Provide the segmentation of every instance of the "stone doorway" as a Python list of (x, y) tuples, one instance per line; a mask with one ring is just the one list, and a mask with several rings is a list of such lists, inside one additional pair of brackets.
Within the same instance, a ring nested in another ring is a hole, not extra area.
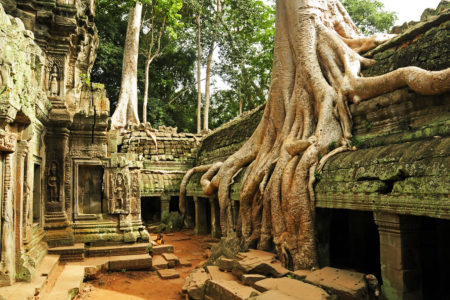
[(161, 221), (161, 198), (159, 197), (142, 197), (141, 200), (141, 214), (142, 220), (145, 224), (149, 224), (156, 223)]
[(77, 201), (78, 214), (83, 215), (95, 215), (105, 213), (107, 212), (106, 201), (104, 201), (102, 189), (103, 185), (103, 175), (104, 171), (102, 166), (96, 165), (78, 165), (78, 172)]
[[(322, 258), (321, 261), (332, 267), (344, 269), (351, 269), (362, 273), (375, 275), (382, 284), (380, 261), (380, 246), (378, 230), (372, 212), (358, 211), (339, 209), (317, 209), (317, 217), (322, 219), (326, 225), (322, 224), (319, 229), (319, 252)], [(317, 223), (322, 222), (318, 218)]]

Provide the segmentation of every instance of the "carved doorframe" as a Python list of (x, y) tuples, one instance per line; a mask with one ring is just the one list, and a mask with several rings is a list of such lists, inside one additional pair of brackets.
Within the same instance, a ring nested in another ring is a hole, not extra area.
[(96, 159), (92, 159), (74, 158), (72, 161), (72, 168), (73, 172), (72, 183), (73, 186), (72, 191), (73, 215), (74, 221), (81, 220), (95, 220), (99, 219), (99, 214), (84, 214), (78, 211), (79, 206), (78, 205), (78, 190), (79, 166), (99, 166), (103, 168), (103, 179), (102, 188), (104, 199), (104, 201), (107, 201), (106, 195), (106, 191), (108, 187), (108, 183), (105, 177), (106, 172), (105, 171), (109, 164), (108, 160)]

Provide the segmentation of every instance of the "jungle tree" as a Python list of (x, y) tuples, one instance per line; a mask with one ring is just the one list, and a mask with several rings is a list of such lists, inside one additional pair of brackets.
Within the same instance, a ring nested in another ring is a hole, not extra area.
[[(407, 86), (417, 93), (432, 95), (450, 91), (450, 69), (432, 72), (415, 67), (401, 68), (384, 75), (373, 77), (360, 77), (360, 68), (369, 66), (375, 62), (362, 57), (358, 53), (372, 48), (380, 41), (379, 37), (370, 39), (362, 36), (345, 9), (338, 0), (278, 0), (276, 6), (276, 29), (272, 81), (264, 114), (254, 133), (242, 147), (222, 163), (216, 163), (210, 166), (199, 166), (189, 171), (183, 180), (180, 195), (180, 209), (184, 212), (183, 195), (188, 178), (193, 172), (207, 170), (200, 180), (204, 194), (209, 195), (218, 192), (220, 211), (220, 223), (222, 234), (226, 236), (236, 231), (245, 245), (269, 251), (274, 246), (284, 265), (294, 269), (317, 267), (318, 261), (314, 230), (315, 209), (313, 185), (315, 176), (329, 157), (350, 148), (352, 121), (348, 103), (356, 103)], [(234, 177), (243, 167), (246, 167), (240, 193), (240, 207), (238, 225), (233, 227), (230, 200), (230, 185)], [(329, 153), (330, 145), (336, 142), (340, 146)]]

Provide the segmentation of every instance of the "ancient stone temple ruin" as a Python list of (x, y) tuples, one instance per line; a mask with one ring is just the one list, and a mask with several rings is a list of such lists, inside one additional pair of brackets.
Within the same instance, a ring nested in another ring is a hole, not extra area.
[[(177, 132), (177, 128), (165, 127), (156, 128), (132, 124), (120, 132), (108, 130), (110, 109), (104, 86), (86, 80), (93, 66), (99, 41), (95, 22), (95, 0), (0, 1), (0, 288), (31, 281), (47, 253), (61, 255), (61, 260), (83, 260), (89, 253), (115, 251), (111, 246), (128, 245), (131, 253), (147, 253), (151, 245), (146, 225), (159, 222), (164, 214), (179, 211), (180, 184), (186, 172), (193, 167), (222, 161), (236, 151), (252, 134), (263, 114), (262, 106), (204, 136)], [(450, 95), (420, 96), (406, 88), (350, 106), (354, 124), (354, 144), (358, 150), (341, 153), (331, 158), (317, 179), (316, 192), (317, 235), (320, 265), (352, 270), (377, 276), (387, 299), (437, 299), (446, 294), (446, 280), (449, 276), (450, 186), (448, 174), (449, 158), (449, 123)], [(399, 30), (399, 36), (364, 54), (378, 61), (364, 73), (373, 77), (409, 64), (429, 70), (441, 70), (450, 67), (450, 11), (443, 5), (439, 10), (428, 12), (420, 22)], [(184, 225), (198, 233), (221, 237), (218, 197), (204, 195), (200, 183), (201, 173), (196, 173), (189, 180), (183, 205), (185, 212)], [(226, 299), (227, 289), (205, 275), (204, 286), (198, 290), (187, 289), (190, 299)], [(230, 192), (233, 223), (237, 224), (239, 211), (239, 194), (244, 171), (236, 176)]]

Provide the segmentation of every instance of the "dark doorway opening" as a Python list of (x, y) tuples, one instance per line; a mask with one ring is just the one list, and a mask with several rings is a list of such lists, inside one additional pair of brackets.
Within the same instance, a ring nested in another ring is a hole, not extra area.
[(156, 223), (161, 221), (161, 201), (160, 197), (142, 197), (141, 200), (141, 213), (142, 219), (146, 225), (147, 224)]
[(38, 223), (40, 222), (41, 212), (41, 183), (42, 185), (41, 178), (41, 166), (38, 164), (34, 164), (34, 168), (33, 187), (33, 223)]
[(211, 225), (212, 227), (211, 220), (211, 206), (209, 200), (210, 199), (205, 199), (204, 204), (205, 202), (206, 219), (206, 225), (207, 233), (210, 234), (211, 232)]
[(381, 273), (379, 236), (377, 227), (374, 221), (372, 212), (357, 211), (338, 209), (333, 209), (331, 212), (329, 250), (330, 266), (345, 269), (351, 269), (362, 273), (375, 275), (381, 284), (382, 282)]
[(194, 228), (195, 224), (195, 203), (193, 197), (186, 197), (185, 200), (185, 226), (187, 226), (187, 228)]
[(169, 211), (170, 212), (179, 212), (179, 197), (177, 196), (173, 196), (170, 198)]
[(423, 299), (450, 299), (450, 295), (448, 291), (448, 281), (450, 277), (450, 220), (445, 220), (422, 217), (417, 217), (417, 222), (420, 222), (422, 226), (420, 241), (420, 261), (423, 289)]

